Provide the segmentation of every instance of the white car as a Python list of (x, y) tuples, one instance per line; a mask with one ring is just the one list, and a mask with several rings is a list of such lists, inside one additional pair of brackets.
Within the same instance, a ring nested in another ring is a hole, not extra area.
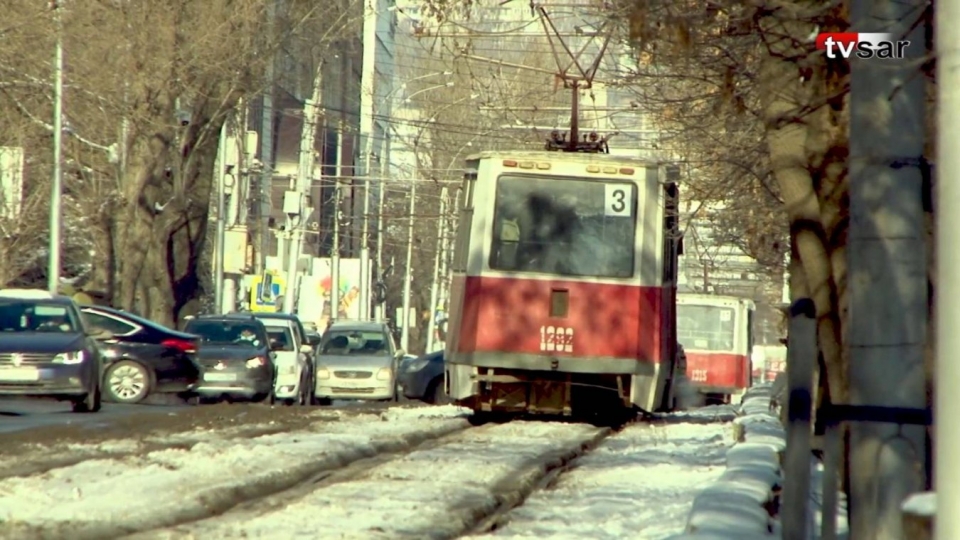
[(277, 376), (274, 388), (275, 399), (284, 401), (289, 405), (296, 404), (305, 406), (313, 403), (315, 383), (312, 358), (312, 347), (301, 340), (300, 334), (295, 327), (295, 322), (276, 318), (261, 318), (269, 336), (271, 349), (276, 356)]

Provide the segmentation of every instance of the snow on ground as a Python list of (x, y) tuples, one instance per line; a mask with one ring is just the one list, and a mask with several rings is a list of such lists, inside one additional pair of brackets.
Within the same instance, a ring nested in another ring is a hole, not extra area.
[(537, 539), (601, 540), (608, 539), (658, 540), (683, 531), (692, 501), (704, 486), (718, 477), (724, 471), (725, 453), (732, 442), (730, 424), (683, 424), (661, 426), (634, 425), (605, 441), (594, 451), (578, 461), (574, 469), (563, 475), (555, 486), (532, 495), (523, 505), (510, 513), (508, 524), (491, 535), (472, 538)]
[[(817, 458), (811, 458), (811, 468), (810, 489), (809, 508), (811, 516), (808, 521), (810, 529), (807, 536), (812, 540), (820, 540), (823, 521), (823, 486), (824, 466)], [(837, 498), (837, 505), (835, 525), (835, 532), (838, 539), (846, 539), (849, 534), (849, 525), (847, 519), (847, 503), (845, 493), (838, 489)]]
[(372, 468), (359, 479), (322, 487), (277, 511), (259, 515), (231, 514), (171, 531), (155, 534), (150, 538), (292, 538), (300, 536), (346, 539), (394, 538), (448, 538), (464, 532), (477, 518), (496, 508), (498, 493), (520, 485), (532, 485), (536, 480), (531, 464), (559, 451), (572, 451), (601, 433), (600, 429), (587, 425), (538, 422), (512, 422), (504, 425), (489, 425), (462, 433), (436, 447), (422, 449)]
[(165, 527), (180, 516), (203, 511), (224, 502), (219, 499), (236, 496), (237, 485), (274, 482), (289, 475), (291, 481), (303, 479), (326, 467), (334, 467), (385, 450), (395, 450), (428, 434), (435, 437), (466, 427), (465, 419), (456, 417), (462, 413), (452, 408), (432, 407), (353, 416), (340, 422), (319, 422), (311, 429), (244, 439), (210, 438), (188, 449), (167, 449), (122, 459), (97, 459), (31, 476), (0, 480), (0, 537), (17, 537), (10, 532), (26, 525), (105, 532), (105, 527), (129, 526), (137, 530), (145, 523)]

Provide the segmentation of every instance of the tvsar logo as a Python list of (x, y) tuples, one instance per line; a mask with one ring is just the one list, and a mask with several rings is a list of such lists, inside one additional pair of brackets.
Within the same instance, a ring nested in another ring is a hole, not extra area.
[(816, 40), (816, 49), (824, 51), (828, 59), (844, 59), (848, 60), (855, 55), (858, 59), (904, 59), (906, 49), (910, 46), (910, 41), (893, 39), (892, 34), (882, 33), (833, 32), (818, 34)]

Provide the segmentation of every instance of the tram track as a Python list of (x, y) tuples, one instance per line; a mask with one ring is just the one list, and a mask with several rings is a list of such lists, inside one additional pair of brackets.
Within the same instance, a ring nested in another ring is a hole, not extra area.
[[(128, 513), (97, 520), (95, 515), (72, 519), (27, 519), (17, 523), (0, 519), (0, 537), (85, 540), (90, 539), (165, 540), (207, 538), (256, 538), (291, 537), (315, 531), (316, 537), (421, 539), (425, 538), (448, 539), (478, 537), (510, 527), (515, 512), (526, 507), (528, 502), (564, 483), (568, 475), (576, 475), (582, 462), (629, 429), (651, 447), (661, 444), (657, 430), (662, 421), (641, 420), (613, 428), (565, 422), (533, 422), (521, 420), (472, 426), (462, 418), (456, 426), (416, 433), (374, 444), (362, 451), (308, 459), (277, 472), (221, 486), (186, 486), (182, 496), (163, 502), (146, 512), (133, 508)], [(688, 419), (677, 417), (672, 422), (693, 425)], [(3, 510), (3, 486), (0, 482), (0, 515)]]
[[(431, 454), (450, 454), (450, 448), (470, 446), (469, 441), (497, 444), (498, 438), (496, 431), (511, 430), (511, 422), (501, 423), (486, 423), (423, 442), (414, 447), (395, 452), (386, 452), (354, 462), (340, 469), (322, 472), (284, 491), (246, 501), (217, 516), (172, 527), (147, 531), (126, 537), (125, 540), (168, 540), (206, 537), (239, 538), (264, 536), (244, 526), (297, 505), (316, 509), (318, 515), (323, 514), (322, 506), (309, 500), (311, 496), (339, 485), (368, 482), (391, 482), (381, 474), (385, 471), (402, 471), (404, 463), (423, 461)], [(442, 526), (431, 524), (423, 529), (394, 523), (394, 527), (373, 527), (369, 532), (370, 537), (454, 539), (464, 535), (481, 533), (495, 528), (510, 511), (521, 505), (530, 494), (546, 488), (562, 474), (575, 465), (577, 459), (591, 451), (620, 429), (557, 422), (528, 424), (542, 432), (545, 425), (554, 426), (558, 434), (568, 428), (581, 430), (583, 435), (531, 455), (507, 473), (494, 479), (486, 486), (487, 497), (480, 496), (476, 491), (464, 493), (452, 498)], [(400, 476), (399, 482), (417, 480)], [(390, 502), (385, 502), (383, 510), (389, 512)], [(360, 531), (353, 531), (361, 537), (367, 537)], [(341, 537), (352, 537), (345, 531)], [(525, 424), (518, 420), (513, 426)]]
[[(181, 469), (187, 452), (160, 450), (158, 456), (139, 456), (134, 459), (147, 459), (148, 463), (118, 473), (111, 470), (122, 462), (114, 458), (103, 460), (85, 460), (79, 464), (26, 478), (0, 479), (0, 538), (59, 538), (75, 540), (116, 538), (202, 520), (217, 516), (249, 501), (258, 501), (286, 491), (330, 481), (331, 473), (341, 473), (357, 461), (397, 452), (469, 427), (463, 418), (428, 418), (406, 430), (380, 417), (368, 418), (364, 429), (349, 429), (354, 422), (326, 425), (319, 431), (282, 432), (264, 437), (266, 441), (235, 439), (220, 440), (218, 446), (205, 442), (192, 445), (192, 453), (207, 453), (233, 449), (239, 453), (268, 459), (273, 444), (283, 443), (297, 452), (273, 456), (281, 461), (294, 457), (292, 463), (266, 464), (262, 471), (255, 466), (225, 476), (204, 478)], [(111, 512), (98, 503), (124, 491), (123, 479), (142, 480), (140, 474), (165, 477), (156, 493), (148, 491), (147, 502), (128, 494), (130, 506), (125, 509), (123, 502), (111, 501), (116, 510)], [(42, 503), (31, 504), (30, 500), (35, 494), (45, 498), (53, 512), (46, 514), (39, 508)], [(327, 439), (332, 447), (311, 457), (310, 450)], [(380, 436), (374, 432), (379, 428), (386, 430)], [(202, 470), (202, 463), (188, 470)], [(30, 482), (39, 487), (30, 490)], [(64, 492), (73, 488), (73, 496)], [(360, 435), (369, 430), (373, 435)]]

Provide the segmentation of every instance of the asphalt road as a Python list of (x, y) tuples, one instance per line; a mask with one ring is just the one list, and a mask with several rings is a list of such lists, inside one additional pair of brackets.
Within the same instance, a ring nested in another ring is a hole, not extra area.
[[(187, 425), (202, 421), (206, 416), (220, 414), (216, 411), (231, 410), (230, 416), (243, 417), (245, 411), (263, 414), (272, 408), (259, 404), (238, 404), (231, 408), (223, 409), (215, 405), (191, 405), (174, 396), (154, 395), (142, 404), (130, 405), (103, 402), (103, 409), (97, 413), (72, 413), (70, 403), (39, 399), (5, 398), (0, 399), (0, 434), (22, 433), (40, 428), (62, 427), (100, 430), (144, 422), (152, 424)], [(389, 402), (337, 401), (325, 408), (376, 411), (385, 409), (398, 404)], [(150, 420), (132, 419), (138, 415), (150, 415)], [(299, 407), (287, 407), (276, 405), (279, 409), (303, 410)], [(416, 405), (421, 403), (403, 400), (402, 404)], [(43, 438), (49, 437), (51, 429), (46, 429)], [(316, 409), (311, 407), (305, 410)]]
[(38, 399), (0, 399), (0, 433), (8, 433), (56, 425), (94, 427), (110, 425), (115, 420), (137, 414), (168, 414), (174, 412), (184, 412), (190, 406), (179, 400), (173, 401), (165, 400), (161, 399), (152, 399), (150, 403), (131, 405), (104, 403), (101, 412), (88, 414), (72, 413), (70, 402), (62, 402)]

